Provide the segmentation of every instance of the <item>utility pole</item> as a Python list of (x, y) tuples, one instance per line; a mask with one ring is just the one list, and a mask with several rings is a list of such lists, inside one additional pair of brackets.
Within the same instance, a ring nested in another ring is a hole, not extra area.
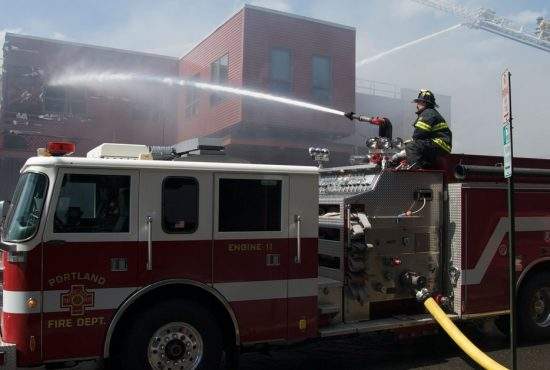
[(511, 362), (511, 370), (517, 370), (517, 344), (516, 335), (517, 331), (516, 308), (516, 261), (515, 238), (514, 182), (513, 167), (513, 140), (511, 84), (511, 73), (506, 69), (501, 78), (502, 92), (503, 122), (504, 176), (507, 180), (508, 188), (507, 195), (509, 228), (508, 231), (509, 238), (508, 245), (509, 267), (509, 289), (510, 311), (510, 340)]

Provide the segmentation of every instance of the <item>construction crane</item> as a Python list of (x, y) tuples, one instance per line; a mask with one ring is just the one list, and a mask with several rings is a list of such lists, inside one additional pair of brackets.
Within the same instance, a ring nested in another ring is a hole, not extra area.
[(472, 10), (448, 0), (411, 0), (417, 3), (459, 16), (464, 20), (463, 24), (470, 27), (484, 30), (498, 35), (544, 51), (550, 52), (550, 22), (540, 18), (537, 19), (537, 30), (533, 33), (526, 32), (522, 25), (503, 17), (497, 15), (494, 10), (483, 8)]

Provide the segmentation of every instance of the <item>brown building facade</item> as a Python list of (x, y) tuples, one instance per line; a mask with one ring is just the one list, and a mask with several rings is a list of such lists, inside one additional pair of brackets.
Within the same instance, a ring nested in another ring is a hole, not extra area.
[(178, 58), (162, 56), (13, 34), (6, 34), (3, 51), (2, 98), (0, 125), (0, 199), (9, 199), (17, 178), (18, 170), (27, 158), (35, 154), (37, 148), (45, 146), (48, 141), (65, 140), (77, 143), (77, 154), (84, 154), (90, 149), (103, 142), (118, 142), (158, 144), (172, 143), (176, 130), (177, 92), (154, 85), (137, 87), (121, 86), (117, 89), (97, 87), (55, 87), (47, 85), (50, 79), (68, 72), (76, 73), (103, 72), (131, 72), (149, 75), (178, 76)]
[[(180, 76), (185, 79), (191, 79), (259, 91), (317, 104), (344, 111), (352, 110), (355, 103), (355, 32), (354, 28), (257, 7), (247, 5), (208, 36), (180, 60)], [(222, 137), (230, 154), (257, 163), (312, 164), (306, 153), (309, 146), (322, 146), (332, 149), (334, 163), (345, 163), (352, 150), (350, 146), (337, 144), (335, 140), (353, 134), (353, 125), (345, 118), (311, 110), (260, 100), (189, 88), (183, 92), (178, 109), (178, 139), (182, 140), (199, 136)]]
[(153, 83), (97, 85), (74, 87), (56, 87), (49, 84), (52, 79), (68, 72), (78, 74), (109, 72), (190, 79), (254, 90), (317, 104), (343, 111), (353, 110), (355, 103), (355, 28), (253, 6), (246, 5), (184, 56), (177, 58), (7, 33), (3, 48), (3, 71), (1, 79), (0, 136), (0, 199), (9, 199), (18, 177), (18, 171), (25, 160), (50, 141), (65, 140), (76, 143), (78, 156), (103, 142), (141, 143), (151, 145), (170, 145), (182, 140), (204, 136), (222, 138), (229, 155), (255, 163), (314, 164), (306, 153), (309, 146), (329, 147), (332, 153), (332, 165), (345, 164), (355, 148), (341, 139), (354, 134), (354, 125), (343, 117), (266, 101), (186, 87), (182, 89)]

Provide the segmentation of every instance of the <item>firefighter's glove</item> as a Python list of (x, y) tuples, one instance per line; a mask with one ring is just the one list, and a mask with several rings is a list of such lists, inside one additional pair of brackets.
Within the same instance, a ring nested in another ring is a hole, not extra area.
[(406, 151), (404, 150), (401, 151), (393, 155), (388, 162), (391, 167), (398, 165), (402, 160), (406, 159)]
[(344, 116), (351, 120), (353, 120), (356, 116), (354, 112), (352, 111), (345, 113)]

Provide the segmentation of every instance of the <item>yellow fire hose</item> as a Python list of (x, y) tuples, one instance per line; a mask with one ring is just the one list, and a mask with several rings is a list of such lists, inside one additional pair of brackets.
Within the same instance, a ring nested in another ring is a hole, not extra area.
[(485, 354), (470, 341), (456, 326), (448, 317), (446, 313), (442, 310), (433, 298), (430, 297), (424, 300), (424, 305), (430, 313), (439, 324), (460, 348), (471, 358), (478, 364), (484, 368), (490, 370), (506, 370), (507, 368), (503, 366)]

